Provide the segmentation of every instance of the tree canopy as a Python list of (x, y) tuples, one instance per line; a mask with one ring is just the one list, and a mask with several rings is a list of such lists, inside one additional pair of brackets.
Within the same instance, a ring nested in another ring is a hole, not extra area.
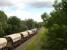
[[(48, 17), (48, 20), (44, 21), (44, 23), (47, 21), (47, 23), (45, 24), (45, 26), (48, 29), (48, 32), (46, 36), (47, 36), (47, 40), (46, 43), (44, 44), (43, 46), (45, 50), (66, 50), (67, 49), (67, 0), (61, 0), (61, 2), (59, 2), (56, 0), (54, 5), (53, 5), (54, 6), (54, 9), (53, 12), (50, 13), (49, 17), (46, 14), (43, 14), (41, 17), (43, 18), (43, 21), (45, 17), (47, 19), (47, 17)], [(47, 44), (45, 45), (45, 44)]]
[(37, 28), (41, 27), (41, 24), (37, 22), (32, 19), (30, 19), (22, 20), (15, 16), (11, 16), (8, 18), (6, 14), (2, 11), (0, 11), (0, 37), (4, 37), (3, 36), (11, 34), (20, 32), (30, 29)]

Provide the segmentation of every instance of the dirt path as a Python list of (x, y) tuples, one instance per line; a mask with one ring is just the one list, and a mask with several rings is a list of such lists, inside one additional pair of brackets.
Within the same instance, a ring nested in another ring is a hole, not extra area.
[(25, 42), (15, 49), (16, 50), (24, 50), (24, 48), (25, 48), (27, 44), (29, 44), (32, 40), (33, 39), (37, 38), (37, 35), (39, 34), (34, 35), (32, 38), (31, 38)]

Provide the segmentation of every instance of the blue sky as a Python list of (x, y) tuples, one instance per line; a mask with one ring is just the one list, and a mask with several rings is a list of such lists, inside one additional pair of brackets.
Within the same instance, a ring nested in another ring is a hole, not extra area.
[(50, 13), (53, 9), (53, 6), (52, 6), (55, 0), (0, 0), (0, 10), (2, 10), (6, 13), (8, 17), (12, 16), (16, 16), (21, 19), (23, 20), (28, 19), (30, 18), (31, 20), (31, 18), (35, 20), (35, 21), (40, 22), (42, 21), (41, 16), (44, 12)]

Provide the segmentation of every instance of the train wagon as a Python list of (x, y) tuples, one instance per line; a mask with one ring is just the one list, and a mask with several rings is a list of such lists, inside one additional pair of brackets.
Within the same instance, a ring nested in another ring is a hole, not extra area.
[(33, 33), (32, 30), (27, 30), (30, 37), (32, 37)]
[(37, 28), (33, 28), (35, 29), (31, 29), (32, 31), (33, 36), (34, 35), (38, 32)]
[(8, 42), (6, 48), (8, 48), (8, 50), (13, 49), (21, 43), (21, 34), (17, 33), (11, 35), (9, 35), (4, 38), (6, 38)]
[(29, 38), (37, 33), (37, 28), (29, 30), (23, 32), (11, 34), (11, 35), (4, 36), (4, 38), (0, 38), (0, 50), (13, 50), (15, 47), (19, 46), (22, 42), (24, 42), (29, 39)]
[(23, 35), (22, 41), (27, 41), (25, 40), (29, 39), (29, 35), (27, 31), (23, 31), (25, 32), (20, 32), (21, 35)]
[(6, 48), (7, 42), (6, 38), (0, 38), (0, 50), (5, 50)]

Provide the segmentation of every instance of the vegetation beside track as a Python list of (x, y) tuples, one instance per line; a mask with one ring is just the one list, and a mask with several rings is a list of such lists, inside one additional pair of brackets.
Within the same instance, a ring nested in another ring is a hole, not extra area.
[[(32, 41), (28, 43), (28, 44), (24, 50), (43, 50), (41, 48), (43, 43), (45, 42), (43, 42), (45, 35), (45, 34), (47, 31), (47, 29), (41, 28), (38, 33), (36, 37), (33, 39), (32, 40)], [(45, 33), (44, 34), (44, 32), (45, 32)]]

